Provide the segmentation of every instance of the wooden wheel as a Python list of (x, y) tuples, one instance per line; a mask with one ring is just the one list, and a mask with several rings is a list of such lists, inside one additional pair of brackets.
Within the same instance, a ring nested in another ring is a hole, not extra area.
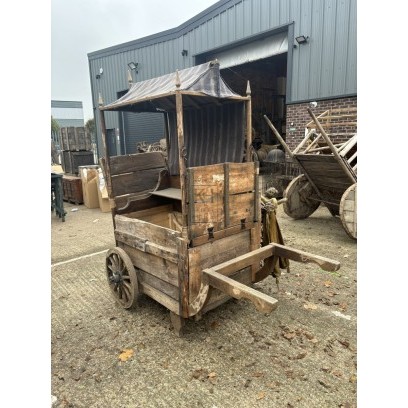
[(348, 188), (343, 194), (340, 202), (339, 211), (340, 218), (344, 228), (347, 234), (352, 238), (357, 240), (357, 182)]
[(123, 308), (128, 309), (134, 307), (137, 301), (138, 288), (137, 277), (134, 267), (130, 258), (122, 248), (116, 247), (109, 250), (106, 255), (106, 267), (108, 283), (115, 298)]
[(314, 192), (313, 188), (305, 176), (302, 173), (301, 175), (293, 179), (284, 191), (284, 197), (287, 200), (283, 203), (283, 207), (286, 214), (292, 218), (297, 219), (302, 219), (306, 218), (316, 211), (320, 204), (320, 201), (310, 199)]

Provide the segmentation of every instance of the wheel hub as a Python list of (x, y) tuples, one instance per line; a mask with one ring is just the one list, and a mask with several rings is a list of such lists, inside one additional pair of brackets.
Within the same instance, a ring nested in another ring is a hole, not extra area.
[(118, 284), (122, 282), (123, 280), (121, 274), (117, 272), (115, 272), (109, 277), (111, 278), (109, 278), (112, 283)]

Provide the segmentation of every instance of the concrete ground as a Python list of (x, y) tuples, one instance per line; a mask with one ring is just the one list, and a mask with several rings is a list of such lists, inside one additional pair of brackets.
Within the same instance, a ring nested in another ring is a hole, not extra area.
[(97, 408), (202, 407), (215, 408), (242, 407), (313, 408), (356, 407), (357, 370), (356, 355), (356, 277), (357, 245), (345, 233), (338, 218), (333, 218), (323, 206), (306, 220), (293, 221), (279, 208), (278, 217), (286, 245), (341, 261), (339, 273), (327, 273), (312, 265), (291, 262), (291, 271), (282, 276), (279, 293), (272, 276), (255, 285), (257, 289), (279, 299), (278, 309), (269, 315), (259, 314), (251, 303), (232, 300), (203, 316), (202, 321), (187, 321), (184, 337), (179, 338), (173, 333), (168, 311), (150, 298), (141, 296), (137, 310), (127, 311), (116, 305), (107, 285), (104, 266), (106, 250), (114, 246), (111, 213), (65, 203), (67, 214), (65, 223), (52, 214), (52, 289), (51, 378), (54, 407)]

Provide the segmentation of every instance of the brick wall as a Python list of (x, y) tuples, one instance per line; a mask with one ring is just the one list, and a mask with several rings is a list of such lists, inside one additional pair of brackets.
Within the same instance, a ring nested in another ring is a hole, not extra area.
[[(306, 108), (310, 107), (309, 101), (305, 103), (287, 105), (286, 132), (286, 142), (292, 151), (298, 145), (304, 137), (306, 124), (312, 120)], [(350, 97), (346, 98), (343, 98), (328, 100), (317, 101), (317, 107), (313, 109), (313, 113), (317, 116), (327, 110), (335, 108), (349, 108), (347, 107), (357, 108), (357, 97)], [(356, 127), (352, 126), (347, 126), (345, 127), (329, 129), (334, 133), (356, 133), (357, 131)], [(342, 135), (336, 136), (334, 135), (329, 137), (334, 144), (346, 141), (351, 137)], [(325, 132), (330, 132), (327, 128)]]

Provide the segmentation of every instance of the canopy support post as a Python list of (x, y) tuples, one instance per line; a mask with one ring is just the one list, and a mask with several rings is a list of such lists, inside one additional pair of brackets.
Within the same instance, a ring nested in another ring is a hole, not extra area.
[(178, 148), (179, 169), (180, 175), (180, 180), (182, 215), (182, 237), (188, 240), (187, 221), (187, 201), (186, 178), (186, 167), (187, 155), (184, 140), (183, 115), (183, 104), (181, 91), (179, 86), (181, 85), (179, 75), (177, 70), (176, 75), (176, 106), (177, 126)]
[(247, 86), (246, 93), (247, 97), (246, 106), (246, 123), (247, 127), (246, 132), (246, 161), (249, 162), (251, 161), (251, 152), (250, 148), (252, 143), (252, 109), (251, 92), (250, 83), (251, 82), (247, 81)]

